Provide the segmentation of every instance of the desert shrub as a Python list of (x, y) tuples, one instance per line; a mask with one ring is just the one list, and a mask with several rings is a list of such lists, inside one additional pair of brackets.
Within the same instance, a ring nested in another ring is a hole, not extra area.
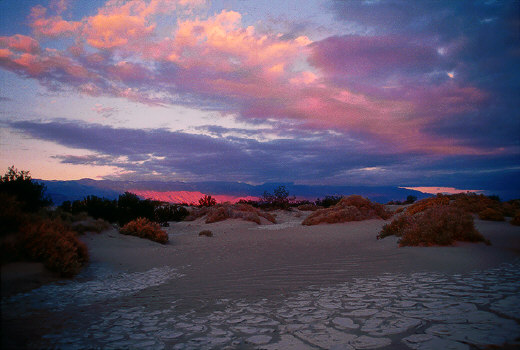
[(339, 201), (344, 197), (342, 196), (325, 196), (325, 198), (323, 200), (318, 198), (315, 202), (315, 204), (319, 207), (328, 208), (335, 205), (339, 203)]
[(18, 231), (19, 227), (25, 220), (25, 216), (23, 212), (21, 203), (17, 200), (15, 196), (0, 192), (0, 237), (14, 232)]
[(69, 230), (60, 220), (53, 220), (46, 219), (42, 220), (32, 220), (24, 225), (20, 230), (21, 245), (24, 254), (30, 259), (43, 262), (48, 269), (58, 272), (65, 277), (70, 277), (78, 273), (83, 265), (88, 261), (88, 253), (86, 245), (79, 241), (74, 231)]
[(46, 185), (41, 184), (33, 181), (28, 171), (19, 171), (13, 166), (7, 169), (9, 170), (0, 179), (0, 193), (15, 197), (20, 204), (23, 211), (34, 212), (53, 203), (50, 198), (45, 196)]
[(480, 211), (478, 215), (480, 220), (497, 221), (503, 221), (505, 220), (504, 215), (499, 211), (491, 208), (487, 208), (481, 211)]
[(394, 235), (400, 237), (405, 228), (409, 227), (412, 220), (410, 216), (406, 215), (402, 215), (392, 220), (392, 222), (383, 226), (382, 230), (377, 237), (377, 239), (382, 239), (389, 236)]
[[(269, 193), (270, 192), (265, 191), (262, 197), (263, 207), (270, 209), (288, 209), (290, 205), (291, 200), (289, 197), (289, 193), (284, 185), (280, 185), (273, 190), (273, 194)], [(293, 201), (296, 198), (292, 198)]]
[(510, 222), (510, 224), (517, 226), (520, 226), (520, 211), (516, 213), (516, 216), (515, 214)]
[(406, 209), (403, 207), (399, 208), (395, 211), (395, 214), (403, 213), (402, 212)]
[(363, 197), (356, 195), (342, 198), (335, 206), (328, 208), (320, 209), (315, 211), (306, 218), (302, 223), (302, 225), (314, 225), (322, 223), (334, 223), (356, 221), (360, 221), (368, 219), (377, 218), (385, 219), (390, 218), (392, 214), (386, 210), (384, 206), (378, 203), (374, 203)]
[(148, 239), (165, 245), (168, 241), (168, 235), (162, 230), (158, 224), (149, 220), (145, 218), (138, 218), (129, 222), (120, 229), (120, 233), (127, 235), (130, 235)]
[(246, 204), (237, 204), (233, 205), (229, 204), (222, 204), (210, 208), (203, 214), (200, 212), (194, 215), (201, 215), (199, 216), (207, 215), (205, 222), (208, 223), (212, 223), (222, 221), (229, 219), (240, 219), (257, 223), (257, 224), (261, 224), (261, 217), (262, 217), (271, 222), (276, 224), (276, 220), (274, 216), (259, 209)]
[(517, 212), (520, 212), (520, 199), (515, 199), (517, 200), (512, 200), (505, 202), (502, 203), (502, 205), (501, 210), (504, 216), (513, 217), (514, 217)]
[(491, 197), (486, 196), (482, 194), (468, 193), (460, 193), (458, 194), (450, 195), (449, 197), (452, 201), (451, 205), (462, 209), (470, 213), (479, 213), (483, 211), (488, 208), (491, 208), (495, 210), (500, 210), (501, 204), (497, 196)]
[(199, 201), (199, 207), (208, 207), (215, 206), (217, 203), (215, 199), (210, 196), (212, 195), (204, 195), (204, 197), (200, 198)]
[(426, 198), (416, 202), (408, 207), (407, 206), (406, 213), (410, 215), (414, 215), (427, 209), (431, 207), (446, 205), (450, 205), (450, 199), (447, 195), (439, 194), (438, 193), (436, 197)]
[(314, 204), (303, 204), (298, 206), (297, 209), (303, 211), (315, 211), (321, 208)]
[(188, 216), (183, 220), (188, 221), (193, 221), (204, 216), (208, 214), (210, 208), (208, 207), (203, 207), (199, 208), (195, 207), (191, 207), (193, 208), (190, 208)]
[(200, 232), (199, 231), (199, 236), (213, 237), (213, 235), (212, 231), (208, 230), (204, 230)]
[(417, 197), (412, 195), (408, 195), (405, 201), (393, 200), (392, 200), (385, 204), (390, 205), (402, 205), (411, 204), (417, 201)]
[(252, 200), (248, 200), (242, 199), (238, 201), (237, 204), (246, 204), (254, 207), (257, 208), (261, 205), (260, 204), (258, 201)]
[(156, 222), (161, 223), (165, 223), (169, 221), (181, 221), (185, 219), (189, 214), (188, 210), (182, 206), (174, 205), (162, 205), (155, 208), (154, 218)]
[(78, 221), (73, 222), (70, 224), (73, 230), (80, 234), (83, 234), (87, 232), (91, 232), (100, 233), (106, 230), (111, 228), (110, 223), (102, 219), (97, 219), (89, 218), (89, 219)]
[(393, 235), (400, 237), (399, 246), (421, 246), (444, 245), (451, 245), (455, 241), (483, 242), (490, 244), (475, 228), (472, 215), (460, 208), (445, 205), (430, 207), (412, 216), (407, 215), (394, 219), (389, 225), (385, 225), (378, 236), (378, 239)]
[(124, 194), (119, 196), (117, 203), (117, 220), (120, 226), (122, 226), (131, 221), (135, 220), (139, 218), (145, 218), (151, 221), (154, 221), (156, 203), (150, 200), (141, 200), (138, 196), (134, 194), (129, 192), (125, 192)]

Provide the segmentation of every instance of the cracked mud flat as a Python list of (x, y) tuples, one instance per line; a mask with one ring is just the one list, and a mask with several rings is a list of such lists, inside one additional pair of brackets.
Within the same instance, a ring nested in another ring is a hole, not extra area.
[[(2, 301), (2, 308), (5, 318), (63, 320), (59, 327), (41, 324), (42, 337), (25, 344), (30, 348), (193, 349), (372, 349), (378, 348), (445, 349), (467, 349), (509, 345), (520, 346), (520, 261), (491, 269), (463, 274), (429, 273), (388, 273), (369, 278), (357, 278), (350, 282), (323, 287), (309, 287), (297, 292), (271, 298), (202, 300), (197, 307), (185, 307), (182, 300), (171, 300), (164, 295), (167, 291), (160, 289), (165, 283), (183, 279), (182, 273), (171, 267), (155, 268), (145, 272), (112, 274), (107, 270), (97, 270), (97, 279), (48, 285), (24, 294), (15, 295)], [(149, 296), (155, 294), (163, 296), (159, 300)], [(152, 294), (141, 292), (153, 290)]]

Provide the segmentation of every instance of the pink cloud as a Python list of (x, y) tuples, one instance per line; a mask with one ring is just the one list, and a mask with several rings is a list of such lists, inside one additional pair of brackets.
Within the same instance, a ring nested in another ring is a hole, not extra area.
[(111, 116), (115, 113), (117, 112), (117, 108), (104, 106), (100, 104), (96, 104), (92, 109), (93, 111), (102, 116), (105, 118), (107, 118)]
[(88, 19), (84, 33), (87, 43), (93, 47), (103, 49), (108, 49), (125, 45), (132, 41), (141, 39), (149, 35), (153, 32), (155, 25), (147, 25), (145, 19), (134, 16), (128, 16), (117, 14), (105, 15), (99, 14)]
[(38, 42), (34, 39), (24, 35), (16, 34), (9, 37), (0, 37), (0, 47), (9, 48), (9, 49), (21, 52), (34, 54), (40, 52), (40, 46)]
[(201, 1), (131, 0), (110, 0), (94, 15), (76, 22), (64, 20), (60, 15), (66, 8), (66, 2), (55, 1), (56, 15), (47, 16), (47, 9), (37, 5), (31, 12), (31, 25), (36, 35), (74, 35), (75, 43), (67, 51), (41, 50), (37, 41), (27, 36), (0, 37), (0, 63), (3, 67), (37, 79), (43, 83), (58, 82), (90, 96), (114, 96), (152, 105), (175, 103), (187, 95), (201, 104), (215, 104), (246, 119), (256, 118), (290, 120), (300, 127), (320, 129), (338, 129), (343, 132), (375, 138), (398, 150), (416, 150), (437, 153), (472, 153), (478, 150), (457, 145), (455, 141), (431, 135), (423, 128), (436, 118), (474, 110), (486, 99), (486, 94), (475, 87), (447, 77), (445, 81), (433, 81), (429, 75), (449, 64), (432, 43), (412, 41), (405, 37), (389, 36), (355, 36), (333, 37), (313, 44), (305, 35), (290, 40), (276, 34), (258, 33), (253, 26), (243, 26), (241, 13), (226, 10), (205, 18), (179, 16), (170, 36), (158, 38), (155, 15), (170, 14), (200, 5)]
[(82, 26), (82, 22), (69, 21), (65, 20), (59, 15), (47, 17), (47, 9), (39, 5), (32, 8), (29, 20), (30, 20), (29, 24), (33, 30), (34, 34), (40, 36), (54, 37), (65, 36), (71, 36), (77, 34)]

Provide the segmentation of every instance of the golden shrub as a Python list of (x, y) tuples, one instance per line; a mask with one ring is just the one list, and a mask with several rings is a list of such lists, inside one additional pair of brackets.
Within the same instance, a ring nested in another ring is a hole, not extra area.
[(23, 226), (20, 231), (22, 244), (24, 252), (30, 259), (43, 262), (48, 269), (58, 272), (65, 277), (70, 277), (78, 273), (83, 265), (88, 261), (88, 251), (86, 245), (78, 239), (75, 232), (68, 229), (60, 220), (44, 219), (28, 223)]
[(393, 215), (381, 204), (372, 202), (367, 199), (357, 195), (353, 195), (351, 196), (342, 198), (337, 204), (332, 207), (317, 210), (310, 214), (302, 223), (302, 225), (314, 225), (322, 223), (339, 223), (344, 222), (359, 221), (376, 218), (384, 219), (386, 220)]
[(139, 237), (148, 239), (165, 245), (168, 241), (168, 235), (161, 229), (159, 224), (152, 222), (145, 218), (138, 218), (132, 221), (131, 221), (125, 225), (120, 229), (120, 233), (127, 235), (131, 235)]

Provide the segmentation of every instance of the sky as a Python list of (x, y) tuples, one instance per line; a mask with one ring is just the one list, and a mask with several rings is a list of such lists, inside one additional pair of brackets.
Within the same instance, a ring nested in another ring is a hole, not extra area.
[(0, 169), (11, 166), (30, 171), (34, 178), (65, 180), (85, 178), (104, 179), (180, 181), (234, 181), (250, 183), (285, 182), (314, 185), (390, 185), (412, 187), (442, 187), (494, 191), (514, 190), (520, 193), (520, 1), (376, 1), (291, 0), (278, 2), (250, 0), (96, 0), (0, 1)]

